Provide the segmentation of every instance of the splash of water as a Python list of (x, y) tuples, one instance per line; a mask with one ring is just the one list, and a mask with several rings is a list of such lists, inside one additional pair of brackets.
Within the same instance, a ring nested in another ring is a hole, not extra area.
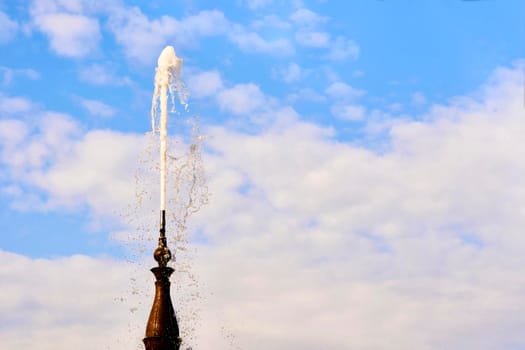
[[(151, 246), (157, 241), (151, 234), (151, 218), (156, 212), (156, 204), (160, 194), (161, 211), (166, 210), (169, 246), (178, 258), (174, 277), (177, 281), (174, 292), (179, 316), (181, 320), (181, 335), (187, 345), (194, 345), (197, 341), (194, 337), (195, 330), (200, 321), (199, 308), (200, 290), (198, 278), (193, 271), (193, 252), (186, 237), (187, 219), (209, 201), (202, 159), (202, 144), (205, 138), (200, 133), (198, 117), (181, 118), (184, 111), (175, 110), (177, 99), (186, 113), (188, 109), (187, 99), (188, 93), (181, 78), (182, 60), (177, 57), (174, 48), (168, 45), (160, 54), (155, 74), (154, 90), (151, 108), (151, 122), (152, 130), (148, 141), (139, 159), (139, 163), (135, 173), (136, 189), (136, 203), (129, 208), (128, 223), (136, 229), (130, 237), (131, 261), (139, 266), (135, 267), (136, 276), (147, 270), (143, 256), (151, 253)], [(134, 299), (135, 294), (140, 294), (143, 300), (151, 300), (152, 296), (149, 286), (142, 286), (132, 281), (130, 301)], [(150, 310), (138, 300), (129, 307), (133, 314), (144, 314)], [(138, 322), (131, 334), (139, 334), (143, 324)], [(176, 126), (177, 131), (176, 135), (168, 135), (168, 127), (172, 128)], [(171, 112), (177, 112), (177, 117), (170, 121), (168, 117)], [(156, 185), (160, 170), (160, 193)], [(141, 347), (142, 342), (139, 338), (136, 343)]]
[(172, 46), (168, 46), (163, 49), (158, 59), (155, 75), (154, 86), (154, 93), (152, 99), (151, 117), (152, 131), (154, 134), (158, 132), (160, 136), (160, 210), (165, 212), (166, 206), (166, 186), (167, 164), (167, 143), (168, 135), (167, 131), (168, 123), (168, 94), (170, 95), (172, 104), (172, 111), (175, 111), (175, 106), (174, 99), (176, 94), (181, 104), (187, 109), (187, 95), (181, 77), (182, 63), (182, 59), (176, 56), (176, 52)]

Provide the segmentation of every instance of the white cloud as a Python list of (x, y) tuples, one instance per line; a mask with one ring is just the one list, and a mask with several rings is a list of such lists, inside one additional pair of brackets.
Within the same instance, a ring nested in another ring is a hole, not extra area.
[(321, 103), (326, 101), (326, 97), (312, 89), (308, 88), (302, 88), (295, 92), (294, 92), (287, 96), (287, 100), (292, 103), (295, 103), (296, 101), (300, 101), (302, 100), (312, 102)]
[(153, 61), (158, 53), (166, 43), (170, 37), (174, 36), (179, 27), (178, 21), (168, 16), (164, 16), (158, 19), (150, 21), (137, 7), (128, 9), (124, 9), (110, 17), (109, 27), (115, 36), (117, 42), (123, 46), (126, 55), (130, 58), (143, 63)]
[(387, 106), (388, 109), (393, 112), (398, 112), (402, 111), (404, 107), (403, 104), (399, 103), (392, 103)]
[(324, 55), (326, 59), (334, 61), (344, 61), (350, 59), (354, 60), (358, 58), (360, 50), (358, 44), (353, 41), (342, 36), (338, 36), (331, 44), (328, 54)]
[(129, 77), (120, 77), (115, 74), (110, 68), (104, 65), (98, 64), (93, 64), (91, 65), (82, 66), (79, 71), (79, 78), (82, 80), (95, 85), (104, 85), (125, 86), (133, 84)]
[(86, 109), (89, 114), (94, 116), (101, 117), (110, 117), (114, 116), (117, 112), (114, 108), (100, 101), (91, 99), (77, 98), (82, 107)]
[(32, 80), (36, 80), (40, 78), (40, 74), (36, 71), (32, 69), (28, 68), (22, 68), (18, 69), (6, 67), (4, 66), (0, 66), (0, 69), (3, 73), (3, 79), (2, 84), (7, 85), (11, 84), (15, 77), (19, 76), (20, 77), (24, 77), (28, 78)]
[(29, 111), (34, 107), (32, 102), (26, 98), (20, 97), (10, 97), (0, 94), (0, 114), (4, 115), (25, 113)]
[(268, 27), (270, 28), (285, 29), (285, 30), (290, 28), (291, 24), (288, 22), (283, 20), (279, 17), (275, 15), (267, 15), (265, 16), (252, 22), (251, 25), (254, 29), (259, 29)]
[(352, 76), (356, 78), (360, 78), (364, 76), (365, 74), (365, 72), (361, 70), (357, 70), (352, 73)]
[[(205, 10), (179, 19), (166, 15), (151, 19), (137, 7), (127, 7), (117, 1), (101, 4), (85, 1), (66, 2), (55, 0), (34, 2), (31, 11), (34, 26), (43, 32), (50, 38), (51, 46), (58, 54), (74, 57), (84, 56), (96, 49), (100, 38), (99, 22), (91, 15), (102, 14), (108, 18), (107, 27), (124, 50), (128, 58), (143, 64), (154, 61), (159, 51), (170, 42), (176, 42), (178, 48), (195, 47), (203, 37), (223, 36), (243, 51), (279, 55), (288, 55), (294, 52), (293, 47), (287, 38), (266, 39), (243, 25), (230, 22), (220, 10)], [(274, 16), (267, 16), (268, 24), (282, 28), (287, 23)], [(257, 25), (254, 21), (254, 27), (260, 26), (261, 22)]]
[(18, 119), (4, 119), (0, 121), (0, 146), (1, 150), (0, 162), (2, 166), (3, 178), (9, 188), (18, 189), (14, 191), (9, 191), (10, 195), (11, 207), (20, 210), (46, 210), (46, 204), (41, 195), (46, 195), (39, 191), (39, 187), (35, 186), (34, 177), (52, 164), (65, 157), (70, 151), (70, 140), (79, 134), (78, 126), (67, 116), (53, 112), (43, 112), (33, 111), (31, 115), (34, 125)]
[(25, 194), (13, 199), (14, 206), (25, 209), (50, 210), (59, 208), (74, 209), (85, 203), (89, 204), (93, 211), (101, 215), (113, 215), (127, 206), (133, 199), (134, 193), (132, 175), (135, 170), (134, 163), (145, 141), (143, 137), (134, 135), (126, 135), (109, 131), (94, 131), (83, 133), (80, 125), (68, 116), (54, 112), (39, 112), (34, 114), (37, 124), (9, 119), (0, 121), (0, 134), (21, 130), (19, 138), (0, 138), (2, 150), (1, 162), (8, 171), (8, 178), (15, 184), (28, 185), (39, 193), (38, 201), (24, 202)]
[(295, 34), (295, 38), (298, 43), (303, 46), (310, 47), (319, 48), (323, 48), (329, 46), (330, 42), (330, 36), (327, 32), (307, 30), (300, 30)]
[(201, 11), (196, 15), (185, 17), (181, 22), (181, 32), (183, 38), (189, 39), (203, 37), (213, 36), (221, 34), (228, 30), (230, 24), (222, 12), (217, 10), (212, 10), (210, 11)]
[(191, 92), (191, 96), (198, 98), (208, 97), (214, 95), (223, 88), (222, 80), (219, 72), (215, 70), (211, 71), (207, 71), (196, 74), (190, 76), (188, 80), (188, 88)]
[[(465, 349), (496, 350), (525, 345), (522, 327), (525, 312), (523, 264), (525, 193), (521, 174), (525, 173), (522, 70), (499, 69), (476, 99), (462, 97), (446, 105), (434, 106), (418, 121), (402, 120), (390, 126), (390, 146), (379, 154), (362, 146), (333, 140), (334, 131), (301, 121), (292, 109), (278, 111), (283, 115), (261, 132), (248, 134), (225, 127), (208, 127), (210, 153), (205, 156), (212, 202), (193, 218), (195, 230), (206, 238), (194, 265), (201, 278), (205, 321), (197, 329), (196, 339), (203, 344), (214, 344), (220, 335), (212, 335), (212, 328), (230, 328), (237, 347), (249, 349), (385, 349)], [(60, 264), (47, 260), (32, 261), (22, 257), (2, 254), (1, 279), (8, 282), (8, 289), (1, 294), (1, 315), (17, 315), (3, 340), (10, 348), (31, 349), (40, 344), (52, 344), (54, 349), (106, 347), (109, 334), (130, 322), (144, 324), (147, 311), (136, 321), (103, 300), (121, 292), (121, 277), (129, 272), (109, 262), (77, 257), (63, 259)], [(136, 162), (135, 147), (137, 136), (98, 131), (81, 134), (71, 141), (67, 134), (76, 129), (65, 120), (35, 135), (53, 145), (75, 144), (59, 157), (41, 183), (57, 200), (68, 198), (103, 210), (113, 206), (117, 200), (109, 195), (127, 197), (112, 187), (129, 177), (129, 167)], [(263, 100), (259, 87), (244, 85), (224, 90), (234, 94), (249, 90), (256, 99)], [(124, 333), (124, 342), (139, 342), (144, 329)], [(58, 343), (49, 341), (65, 331), (75, 335)], [(87, 297), (80, 301), (67, 298), (82, 291)], [(253, 110), (246, 98), (239, 111)], [(13, 121), (4, 129), (24, 127)], [(79, 344), (77, 332), (90, 341)], [(176, 279), (173, 286), (190, 287)], [(99, 153), (115, 148), (113, 156)], [(101, 161), (98, 173), (91, 169)], [(89, 181), (77, 180), (84, 175)], [(20, 144), (16, 139), (6, 143)]]
[(134, 318), (147, 318), (142, 309), (138, 316), (129, 311), (141, 301), (130, 290), (129, 278), (133, 276), (133, 268), (128, 264), (108, 259), (79, 256), (51, 259), (32, 259), (0, 250), (0, 278), (8, 282), (0, 296), (0, 320), (4, 326), (2, 332), (5, 347), (22, 350), (38, 348), (45, 350), (54, 348), (63, 349), (70, 347), (84, 349), (104, 347), (115, 349), (119, 347), (134, 348), (139, 344), (142, 329), (137, 329), (137, 334), (130, 334), (129, 325), (137, 326)]
[(237, 84), (233, 87), (222, 90), (217, 97), (217, 101), (221, 109), (238, 115), (242, 115), (252, 113), (268, 104), (268, 100), (258, 86), (252, 83), (246, 84)]
[(5, 119), (0, 122), (0, 138), (4, 147), (4, 153), (3, 157), (5, 162), (6, 155), (10, 152), (24, 140), (27, 136), (29, 131), (26, 124), (20, 120), (14, 119)]
[[(88, 1), (75, 1), (70, 3), (59, 0), (47, 0), (34, 3), (30, 10), (34, 26), (45, 33), (50, 39), (52, 48), (59, 54), (74, 57), (84, 56), (96, 49), (100, 36), (99, 22), (91, 15), (102, 14), (108, 17), (107, 27), (124, 50), (127, 57), (142, 64), (152, 62), (163, 47), (170, 42), (176, 42), (178, 48), (195, 47), (201, 38), (216, 36), (223, 36), (243, 51), (276, 55), (291, 55), (295, 50), (287, 38), (267, 39), (243, 25), (231, 22), (218, 10), (205, 10), (179, 19), (166, 15), (151, 19), (137, 7), (127, 7), (118, 1), (101, 4)], [(268, 16), (269, 25), (281, 27), (286, 26), (286, 22), (280, 20), (275, 16)], [(254, 28), (260, 26), (255, 21)]]
[(420, 106), (426, 104), (427, 102), (427, 100), (425, 96), (422, 92), (416, 92), (412, 94), (411, 99), (411, 103), (416, 106)]
[(229, 39), (238, 46), (240, 50), (248, 52), (265, 53), (280, 56), (286, 56), (294, 53), (294, 48), (288, 40), (283, 38), (271, 40), (267, 40), (263, 38), (256, 32), (250, 31), (239, 25), (235, 25), (232, 30), (228, 35)]
[(252, 10), (255, 10), (266, 7), (272, 4), (273, 2), (273, 0), (242, 0), (242, 3), (246, 6)]
[(120, 0), (109, 0), (102, 3), (85, 0), (39, 0), (30, 2), (29, 12), (31, 17), (30, 27), (36, 28), (48, 36), (51, 42), (51, 46), (54, 51), (61, 55), (72, 57), (81, 57), (90, 53), (98, 48), (98, 42), (101, 38), (100, 27), (95, 15), (103, 14), (105, 15), (113, 9), (121, 7)]
[[(274, 348), (302, 348), (305, 342), (316, 348), (326, 346), (349, 349), (417, 348), (422, 349), (461, 348), (501, 349), (512, 343), (525, 344), (525, 338), (519, 331), (525, 304), (522, 300), (523, 289), (504, 282), (524, 278), (517, 272), (523, 261), (520, 247), (525, 241), (520, 233), (524, 223), (525, 191), (520, 190), (525, 163), (520, 150), (525, 147), (521, 82), (510, 83), (502, 72), (497, 86), (488, 90), (483, 100), (435, 108), (426, 122), (402, 122), (392, 127), (392, 148), (382, 154), (330, 140), (331, 133), (316, 126), (298, 122), (286, 127), (277, 127), (257, 135), (246, 135), (223, 128), (214, 129), (211, 141), (216, 156), (208, 160), (214, 202), (202, 212), (200, 220), (214, 243), (203, 248), (204, 274), (216, 288), (216, 303), (230, 322), (237, 324), (236, 339), (246, 348), (265, 348), (270, 342)], [(225, 271), (229, 271), (231, 284), (221, 283)], [(510, 79), (522, 77), (519, 71), (514, 71)], [(317, 316), (310, 322), (302, 313)], [(255, 334), (265, 341), (252, 341)], [(353, 328), (352, 336), (348, 336), (347, 327)], [(303, 334), (314, 334), (306, 340)], [(417, 324), (427, 324), (423, 330)]]
[(112, 216), (122, 212), (129, 204), (133, 202), (134, 192), (132, 177), (135, 170), (134, 163), (144, 144), (145, 140), (137, 135), (129, 135), (108, 131), (98, 130), (86, 133), (83, 138), (78, 141), (68, 145), (70, 151), (54, 163), (52, 167), (44, 172), (35, 172), (30, 175), (31, 182), (43, 189), (49, 194), (48, 206), (58, 208), (75, 208), (79, 203), (86, 202), (97, 215), (103, 216), (107, 215)]
[(178, 20), (169, 16), (164, 16), (151, 20), (136, 7), (133, 8), (123, 9), (113, 14), (110, 18), (110, 28), (117, 40), (123, 46), (127, 56), (140, 62), (145, 63), (154, 60), (164, 45), (171, 41), (177, 42), (178, 47), (195, 46), (200, 38), (221, 35), (225, 34), (230, 25), (223, 13), (217, 10), (206, 11), (202, 11), (194, 15), (188, 16)]
[(290, 16), (290, 20), (299, 27), (295, 33), (295, 39), (298, 44), (305, 47), (316, 48), (323, 48), (328, 49), (328, 53), (323, 58), (334, 61), (344, 61), (350, 58), (357, 59), (359, 52), (359, 46), (353, 41), (343, 36), (338, 36), (334, 41), (329, 33), (319, 28), (322, 24), (328, 21), (329, 17), (321, 16), (314, 12), (305, 8), (301, 8), (295, 12)]
[(0, 44), (3, 44), (8, 42), (12, 39), (13, 39), (16, 34), (18, 30), (18, 23), (12, 20), (4, 13), (0, 11)]
[(178, 20), (169, 16), (165, 16), (151, 20), (137, 8), (119, 10), (110, 17), (110, 27), (118, 42), (123, 46), (128, 57), (145, 63), (153, 60), (162, 47), (169, 41), (177, 42), (178, 47), (189, 47), (197, 45), (200, 38), (222, 35), (239, 47), (242, 51), (262, 53), (277, 55), (288, 55), (293, 53), (293, 48), (287, 39), (266, 40), (257, 33), (249, 30), (243, 25), (232, 23), (219, 10), (202, 11), (194, 15), (188, 16)]
[(365, 94), (365, 91), (355, 88), (345, 83), (340, 81), (336, 81), (330, 85), (325, 89), (325, 93), (331, 97), (335, 99), (342, 100), (353, 100), (362, 96)]
[(296, 11), (290, 16), (290, 20), (291, 20), (297, 24), (303, 26), (313, 26), (324, 23), (328, 20), (328, 17), (320, 15), (310, 10), (305, 8), (301, 8)]
[(273, 73), (275, 77), (283, 80), (284, 82), (288, 83), (292, 83), (297, 81), (301, 79), (303, 71), (300, 66), (296, 63), (292, 62), (287, 65), (287, 66), (278, 68), (273, 70)]
[(100, 13), (107, 14), (122, 8), (122, 0), (107, 0), (103, 2), (87, 0), (35, 0), (31, 2), (30, 13), (35, 16), (44, 14), (64, 12), (74, 14), (90, 15)]
[(48, 14), (40, 14), (34, 18), (34, 23), (37, 28), (48, 36), (50, 40), (51, 47), (57, 54), (70, 57), (82, 57), (96, 50), (101, 37), (99, 24), (97, 19), (81, 15), (65, 13), (50, 13)]
[(331, 113), (336, 117), (343, 120), (354, 121), (362, 120), (365, 114), (365, 109), (363, 106), (348, 104), (337, 104), (331, 107)]
[(329, 18), (318, 14), (306, 8), (300, 8), (290, 16), (290, 20), (296, 24), (298, 28), (295, 34), (295, 39), (298, 44), (305, 47), (328, 49), (327, 53), (323, 55), (323, 58), (332, 61), (345, 61), (349, 59), (356, 60), (359, 55), (359, 47), (357, 43), (352, 40), (340, 35), (333, 39), (327, 31), (321, 29), (323, 23), (327, 22)]

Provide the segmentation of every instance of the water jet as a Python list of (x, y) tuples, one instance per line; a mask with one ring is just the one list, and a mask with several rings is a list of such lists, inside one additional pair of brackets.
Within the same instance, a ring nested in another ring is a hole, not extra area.
[[(168, 109), (168, 94), (174, 99), (174, 90), (178, 91), (181, 83), (180, 76), (182, 63), (182, 59), (178, 58), (172, 46), (167, 46), (159, 56), (155, 76), (155, 87), (153, 96), (151, 113), (152, 121), (152, 133), (159, 133), (160, 145), (160, 225), (158, 245), (153, 254), (158, 266), (151, 269), (156, 279), (155, 284), (155, 295), (146, 328), (145, 336), (143, 340), (146, 350), (179, 350), (181, 342), (179, 327), (171, 299), (170, 292), (170, 277), (175, 270), (167, 265), (173, 256), (167, 245), (166, 232), (166, 186), (167, 164), (167, 131)], [(160, 100), (160, 116), (159, 126), (156, 127), (157, 105)]]

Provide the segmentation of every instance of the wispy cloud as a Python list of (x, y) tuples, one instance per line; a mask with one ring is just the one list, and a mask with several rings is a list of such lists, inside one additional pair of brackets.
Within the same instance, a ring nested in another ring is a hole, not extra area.
[(13, 39), (17, 32), (19, 28), (19, 26), (17, 22), (9, 18), (5, 13), (0, 11), (0, 44), (3, 44), (8, 42)]
[(322, 16), (306, 8), (302, 8), (297, 10), (290, 16), (290, 20), (298, 25), (305, 26), (316, 26), (325, 23), (330, 19), (326, 16)]
[[(327, 344), (342, 348), (436, 348), (436, 342), (449, 348), (498, 349), (525, 340), (520, 332), (523, 286), (506, 282), (520, 280), (522, 228), (525, 224), (520, 208), (525, 205), (520, 174), (525, 173), (522, 71), (500, 68), (476, 99), (467, 96), (445, 105), (434, 105), (422, 121), (402, 120), (388, 127), (390, 145), (383, 153), (333, 139), (335, 130), (303, 121), (291, 107), (270, 111), (280, 115), (262, 130), (251, 134), (223, 126), (208, 128), (210, 153), (205, 154), (213, 199), (192, 222), (208, 243), (199, 245), (200, 256), (194, 261), (204, 283), (213, 291), (205, 301), (204, 311), (211, 322), (233, 324), (237, 341), (243, 348), (256, 348), (263, 339), (277, 347), (302, 349), (308, 344), (321, 348)], [(12, 176), (13, 183), (28, 183), (46, 193), (48, 208), (84, 204), (97, 216), (128, 203), (134, 194), (130, 170), (142, 145), (143, 136), (101, 130), (83, 131), (75, 121), (62, 115), (45, 115), (34, 131), (25, 121), (0, 121), (0, 135), (18, 128), (21, 139), (2, 138), (2, 163), (9, 169), (27, 168), (22, 176)], [(60, 321), (65, 314), (69, 324), (83, 323), (82, 331), (95, 348), (107, 344), (107, 337), (101, 336), (99, 326), (85, 327), (87, 318), (104, 310), (105, 328), (117, 333), (123, 319), (143, 325), (148, 310), (141, 309), (139, 316), (121, 316), (120, 306), (89, 297), (91, 312), (71, 312), (87, 305), (67, 302), (53, 303), (49, 293), (54, 297), (82, 292), (98, 296), (100, 284), (76, 280), (65, 290), (50, 291), (51, 286), (62, 286), (62, 277), (55, 270), (67, 267), (71, 276), (107, 274), (128, 274), (113, 262), (81, 257), (36, 262), (26, 258), (2, 253), (4, 275), (11, 281), (10, 292), (2, 294), (9, 311), (24, 318), (24, 327), (9, 327), (7, 341), (21, 343), (16, 336), (36, 328), (40, 340), (53, 339), (61, 322), (48, 322), (49, 312)], [(243, 84), (220, 90), (230, 97), (228, 111), (241, 114), (258, 110), (267, 98), (257, 85)], [(55, 278), (57, 283), (36, 283), (22, 271), (34, 271), (44, 279)], [(211, 327), (198, 328), (198, 339), (203, 342), (216, 336)], [(118, 279), (104, 291), (122, 295), (122, 283)], [(36, 297), (46, 310), (19, 301)], [(59, 344), (64, 349), (77, 344), (75, 337)], [(348, 338), (348, 326), (362, 336)], [(232, 278), (224, 285), (224, 274)], [(13, 188), (10, 195), (21, 195)], [(283, 314), (277, 320), (275, 310)], [(413, 327), (424, 323), (429, 327)]]
[(197, 98), (201, 98), (215, 95), (217, 92), (223, 88), (223, 84), (222, 79), (220, 73), (216, 70), (211, 71), (206, 71), (191, 75), (188, 80), (188, 87), (191, 92), (191, 96)]
[(5, 86), (10, 85), (16, 77), (23, 77), (31, 79), (36, 80), (40, 78), (40, 74), (36, 71), (32, 69), (28, 68), (11, 68), (3, 66), (0, 66), (0, 70), (3, 74), (2, 84)]
[(15, 97), (6, 96), (0, 93), (0, 113), (5, 116), (6, 115), (25, 113), (28, 112), (34, 108), (34, 104), (28, 99), (24, 97), (14, 96)]
[(223, 13), (217, 10), (205, 11), (179, 19), (168, 16), (164, 16), (151, 20), (138, 8), (122, 8), (111, 16), (109, 22), (109, 27), (116, 39), (123, 47), (127, 56), (142, 63), (149, 62), (162, 48), (170, 40), (175, 40), (180, 46), (190, 46), (194, 45), (202, 38), (220, 35), (225, 33), (230, 25)]
[(350, 59), (354, 60), (358, 58), (360, 51), (358, 44), (354, 41), (343, 36), (338, 36), (331, 44), (329, 51), (325, 56), (326, 59), (333, 61), (344, 61)]
[(362, 96), (365, 94), (365, 90), (357, 89), (345, 83), (340, 81), (336, 81), (329, 85), (325, 90), (326, 94), (337, 100), (353, 100)]
[(411, 103), (416, 106), (421, 106), (427, 103), (427, 99), (425, 95), (421, 92), (414, 92), (411, 97)]
[(125, 76), (124, 77), (118, 76), (115, 73), (111, 68), (105, 65), (101, 64), (93, 64), (91, 65), (84, 65), (80, 67), (79, 72), (79, 78), (82, 80), (95, 85), (125, 86), (133, 85), (131, 79)]
[(302, 68), (298, 64), (294, 62), (290, 62), (287, 66), (282, 66), (275, 68), (272, 72), (276, 79), (281, 79), (287, 83), (291, 83), (299, 81), (304, 73)]
[(270, 5), (273, 4), (274, 0), (241, 0), (241, 3), (253, 10), (256, 10)]
[(80, 103), (80, 104), (90, 115), (98, 117), (110, 117), (114, 116), (117, 112), (117, 110), (109, 105), (98, 100), (88, 99), (77, 97), (73, 98)]
[(365, 115), (365, 108), (359, 105), (345, 104), (336, 104), (331, 107), (331, 113), (336, 117), (342, 120), (353, 121), (357, 121), (363, 119)]
[(38, 14), (34, 19), (34, 26), (49, 37), (51, 47), (57, 54), (70, 57), (83, 57), (93, 52), (97, 49), (99, 40), (101, 39), (101, 35), (98, 20), (82, 15), (63, 13), (51, 13), (47, 14)]
[(217, 100), (221, 109), (239, 115), (251, 113), (264, 106), (269, 102), (264, 94), (257, 85), (250, 83), (247, 84), (237, 84), (230, 88), (226, 88), (218, 93)]
[(323, 48), (329, 46), (330, 42), (330, 36), (327, 32), (307, 30), (303, 29), (296, 32), (295, 37), (296, 41), (302, 46), (318, 48)]
[(264, 28), (273, 28), (282, 29), (286, 30), (291, 28), (291, 23), (282, 19), (276, 15), (267, 15), (259, 19), (255, 20), (251, 23), (251, 27), (258, 30)]
[(216, 36), (223, 36), (233, 43), (242, 51), (278, 55), (287, 55), (293, 53), (293, 48), (287, 39), (281, 38), (269, 40), (262, 37), (259, 33), (249, 30), (246, 26), (228, 21), (222, 12), (217, 10), (205, 11), (179, 19), (167, 16), (151, 20), (137, 8), (123, 9), (110, 18), (110, 27), (117, 40), (124, 48), (129, 57), (144, 63), (153, 59), (154, 53), (159, 51), (168, 40), (175, 40), (181, 47), (195, 46), (201, 38)]
[(242, 26), (238, 25), (234, 25), (232, 32), (228, 34), (228, 36), (232, 42), (236, 44), (242, 51), (268, 54), (280, 56), (287, 56), (293, 54), (295, 50), (289, 40), (284, 38), (269, 40), (267, 40), (262, 37), (256, 32), (248, 30)]

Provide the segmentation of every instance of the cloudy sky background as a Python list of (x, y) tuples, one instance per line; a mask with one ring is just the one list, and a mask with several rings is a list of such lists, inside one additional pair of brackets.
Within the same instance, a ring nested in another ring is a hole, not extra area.
[[(405, 349), (435, 350), (440, 349), (525, 350), (525, 177), (524, 3), (520, 1), (320, 1), (239, 0), (220, 5), (205, 1), (36, 0), (35, 2), (0, 1), (0, 290), (0, 335), (5, 349), (139, 349), (152, 297), (151, 253), (157, 233), (156, 180), (138, 169), (154, 161), (148, 147), (149, 116), (156, 58), (165, 45), (173, 45), (184, 61), (183, 76), (190, 93), (189, 112), (171, 115), (175, 158), (189, 137), (187, 118), (198, 115), (205, 140), (202, 163), (208, 180), (209, 203), (190, 218), (186, 244), (180, 246), (172, 290), (186, 342), (198, 349), (337, 349), (360, 350)], [(139, 205), (135, 193), (144, 190), (145, 202)]]

